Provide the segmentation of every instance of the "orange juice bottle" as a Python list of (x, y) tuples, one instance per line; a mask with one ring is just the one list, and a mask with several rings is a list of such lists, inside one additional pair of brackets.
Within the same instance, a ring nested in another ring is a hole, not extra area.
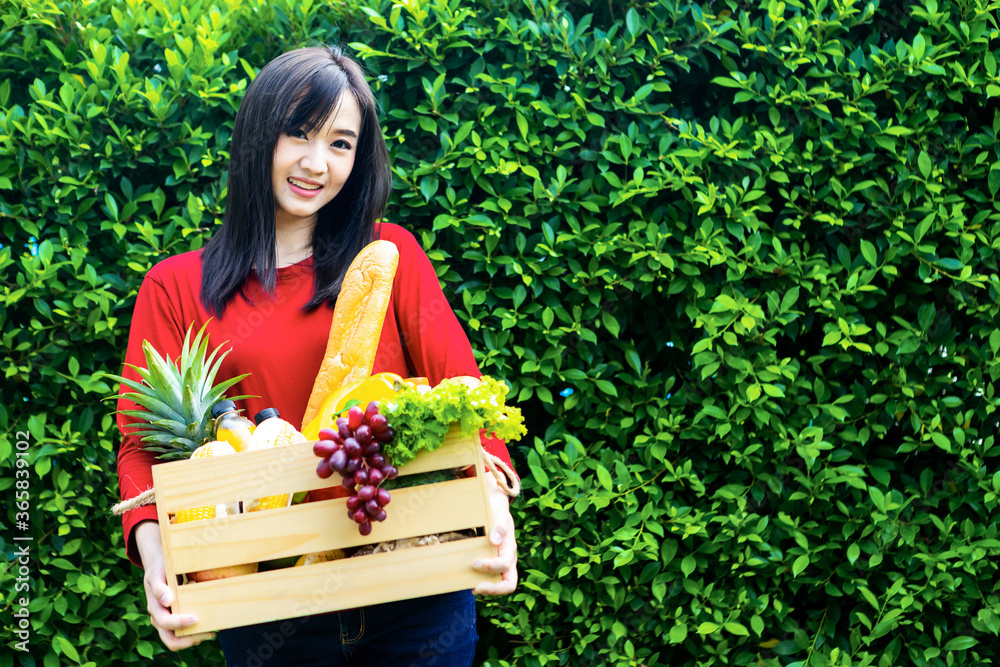
[(240, 416), (234, 402), (229, 400), (224, 400), (213, 406), (211, 414), (216, 423), (216, 439), (228, 442), (237, 452), (246, 451), (251, 440), (254, 424), (247, 418)]

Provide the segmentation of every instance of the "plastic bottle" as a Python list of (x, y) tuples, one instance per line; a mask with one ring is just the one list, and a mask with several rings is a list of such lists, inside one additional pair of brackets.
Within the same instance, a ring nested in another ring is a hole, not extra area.
[(240, 415), (234, 402), (229, 400), (224, 400), (214, 405), (210, 412), (216, 424), (216, 438), (228, 442), (237, 452), (246, 451), (250, 443), (255, 426), (250, 420)]
[(277, 409), (272, 407), (263, 409), (254, 416), (256, 426), (252, 440), (249, 447), (251, 451), (282, 444), (287, 444), (288, 436), (298, 434), (297, 430), (290, 424), (281, 418)]

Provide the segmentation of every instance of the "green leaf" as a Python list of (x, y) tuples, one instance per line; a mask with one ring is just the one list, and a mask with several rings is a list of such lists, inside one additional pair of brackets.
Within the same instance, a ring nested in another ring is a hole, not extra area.
[(136, 651), (139, 655), (144, 657), (148, 659), (152, 659), (154, 652), (154, 648), (151, 643), (146, 641), (141, 640), (136, 643)]
[(797, 577), (810, 564), (810, 560), (808, 555), (802, 555), (797, 557), (792, 566), (792, 576)]
[(703, 622), (698, 626), (697, 633), (702, 635), (707, 634), (713, 633), (719, 630), (719, 625), (709, 622)]
[(596, 472), (599, 484), (608, 491), (611, 491), (613, 486), (613, 480), (608, 470), (602, 464), (597, 464), (596, 468)]
[(515, 114), (516, 122), (521, 135), (524, 140), (527, 141), (529, 129), (527, 120), (522, 113), (518, 111)]
[(869, 486), (869, 495), (872, 502), (879, 511), (884, 513), (886, 510), (885, 501), (885, 497), (881, 490), (873, 486)]
[(931, 172), (932, 166), (930, 157), (925, 151), (921, 151), (918, 157), (918, 167), (921, 174), (925, 179), (929, 177)]
[(859, 557), (860, 555), (860, 548), (857, 543), (853, 543), (848, 547), (847, 551), (847, 555), (849, 563), (853, 566)]
[(860, 247), (862, 255), (873, 267), (877, 267), (877, 254), (874, 244), (866, 240), (862, 240), (860, 243)]
[(602, 311), (602, 322), (607, 330), (616, 338), (618, 338), (620, 330), (619, 324), (615, 317), (610, 313), (606, 311)]
[(730, 77), (724, 77), (720, 76), (711, 79), (710, 83), (729, 88), (743, 88), (745, 84)]
[(63, 654), (78, 664), (80, 663), (80, 656), (75, 647), (62, 635), (56, 635), (55, 638)]
[[(625, 357), (627, 362), (633, 371), (638, 375), (642, 375), (642, 363), (640, 357), (634, 349), (627, 349), (625, 352)], [(999, 334), (1000, 332), (993, 332)]]
[(420, 182), (420, 189), (425, 201), (429, 202), (430, 200), (436, 192), (439, 186), (439, 179), (431, 176), (424, 176)]
[(1000, 189), (1000, 161), (992, 163), (988, 176), (988, 186), (991, 196), (996, 197)]
[(657, 601), (662, 602), (666, 594), (667, 586), (665, 581), (660, 581), (652, 583), (651, 591), (654, 597)]
[(744, 625), (734, 622), (728, 622), (723, 626), (726, 630), (735, 635), (741, 636), (745, 636), (749, 637), (750, 633)]
[(858, 586), (858, 590), (869, 604), (878, 612), (881, 608), (877, 598), (867, 587), (863, 586)]
[(979, 641), (973, 637), (969, 636), (960, 636), (952, 639), (947, 642), (943, 650), (949, 651), (966, 650), (979, 644)]
[(594, 381), (597, 388), (606, 394), (612, 395), (617, 398), (618, 394), (617, 388), (611, 382), (606, 380), (599, 379)]
[(533, 477), (540, 487), (544, 488), (549, 486), (549, 478), (538, 454), (533, 448), (527, 455), (527, 463)]

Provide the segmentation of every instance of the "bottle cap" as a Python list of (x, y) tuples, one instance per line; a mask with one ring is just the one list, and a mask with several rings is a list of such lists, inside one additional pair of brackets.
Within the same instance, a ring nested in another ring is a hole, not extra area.
[(223, 400), (214, 405), (211, 410), (211, 418), (216, 419), (224, 413), (236, 410), (236, 406), (234, 402), (230, 400)]
[(269, 418), (276, 417), (280, 417), (278, 410), (272, 407), (273, 408), (267, 408), (257, 413), (254, 418), (255, 425), (260, 425), (263, 421)]

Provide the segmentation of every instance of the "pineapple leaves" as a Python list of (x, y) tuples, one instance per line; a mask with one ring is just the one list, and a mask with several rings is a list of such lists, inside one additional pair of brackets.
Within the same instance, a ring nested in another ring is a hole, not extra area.
[[(110, 374), (102, 374), (121, 383), (122, 387), (133, 390), (122, 393), (120, 397), (144, 409), (136, 410), (123, 410), (118, 413), (142, 422), (132, 434), (142, 439), (145, 450), (158, 454), (161, 459), (187, 459), (195, 449), (212, 437), (213, 427), (210, 416), (211, 407), (225, 397), (225, 392), (250, 374), (245, 374), (213, 384), (223, 360), (231, 350), (223, 351), (224, 343), (210, 352), (206, 322), (192, 337), (193, 323), (188, 327), (178, 356), (174, 359), (157, 351), (147, 339), (143, 341), (142, 348), (147, 366), (143, 368), (128, 364), (139, 376), (141, 382)], [(230, 400), (242, 400), (252, 396), (240, 395)]]
[(181, 392), (181, 379), (179, 373), (173, 364), (159, 355), (149, 342), (144, 340), (142, 347), (146, 358), (149, 375), (148, 383), (151, 388), (158, 389), (163, 400), (169, 403), (174, 410), (179, 412), (183, 411), (183, 406), (180, 400)]

